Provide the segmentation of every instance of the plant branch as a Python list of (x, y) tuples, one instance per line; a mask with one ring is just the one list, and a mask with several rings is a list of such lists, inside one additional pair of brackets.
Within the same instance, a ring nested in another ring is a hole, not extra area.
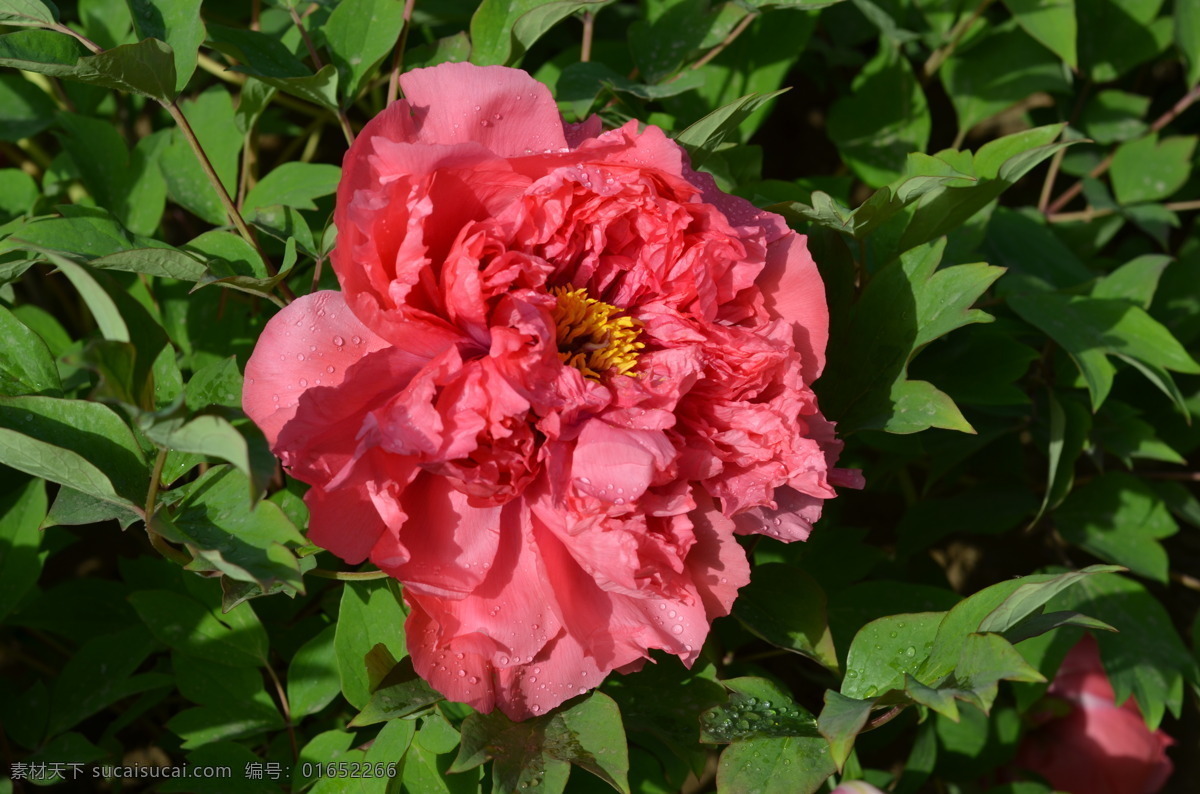
[[(269, 275), (273, 276), (277, 274), (276, 269), (259, 244), (218, 175), (189, 123), (175, 101), (163, 105), (177, 125), (195, 154), (210, 182), (216, 191), (228, 217), (239, 233), (259, 254)], [(293, 300), (295, 296), (287, 285), (281, 281), (278, 287), (288, 301)]]
[(104, 49), (85, 36), (72, 29), (68, 26), (60, 23), (55, 23), (50, 27), (55, 31), (69, 35), (75, 38), (79, 41), (90, 51), (94, 54), (102, 53)]
[[(1049, 214), (1045, 218), (1052, 223), (1057, 223), (1081, 221), (1087, 221), (1115, 214), (1119, 211), (1111, 208), (1089, 208), (1081, 211)], [(1200, 210), (1200, 200), (1166, 203), (1162, 205), (1165, 209), (1175, 212), (1182, 212)]]
[(698, 70), (713, 60), (740, 36), (759, 15), (755, 13), (747, 13), (722, 41), (710, 50), (690, 67), (691, 70)]
[(264, 665), (273, 684), (280, 703), (280, 708), (285, 720), (285, 724), (291, 748), (293, 759), (297, 759), (299, 752), (288, 699), (283, 685), (270, 663)]
[(970, 16), (960, 20), (949, 33), (950, 41), (933, 52), (922, 67), (921, 84), (926, 83), (939, 70), (941, 66), (954, 52), (964, 36), (995, 0), (982, 0)]
[(164, 447), (158, 451), (155, 461), (145, 503), (143, 517), (148, 537), (152, 546), (165, 557), (183, 566), (189, 564), (192, 560), (191, 556), (177, 549), (168, 543), (164, 537), (153, 528), (153, 521), (162, 472), (168, 452)]
[(583, 30), (581, 45), (580, 61), (585, 63), (590, 61), (594, 34), (594, 14), (590, 11), (584, 11), (582, 16)]
[(392, 66), (389, 76), (386, 102), (388, 106), (398, 98), (399, 90), (399, 76), (402, 72), (404, 52), (406, 48), (407, 40), (411, 27), (411, 21), (415, 0), (406, 0), (403, 12), (403, 23), (400, 35), (393, 54)]
[[(1171, 108), (1154, 121), (1146, 134), (1153, 134), (1160, 131), (1200, 98), (1200, 84), (1194, 87)], [(1082, 192), (1084, 180), (1082, 179), (1069, 188), (1047, 207), (1045, 212), (1049, 217), (1061, 212), (1062, 208)], [(1090, 171), (1087, 178), (1098, 178), (1111, 167), (1114, 155), (1110, 153), (1104, 160)]]
[(344, 581), (366, 581), (387, 578), (388, 574), (382, 571), (352, 572), (339, 571), (317, 568), (313, 568), (306, 574), (322, 578)]

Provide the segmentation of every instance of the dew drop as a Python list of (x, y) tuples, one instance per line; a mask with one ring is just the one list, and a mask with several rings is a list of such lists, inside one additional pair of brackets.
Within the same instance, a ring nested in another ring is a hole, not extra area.
[(489, 121), (485, 119), (480, 121), (480, 126), (485, 127), (490, 127), (492, 123)]
[(535, 714), (540, 713), (541, 709), (540, 705), (535, 704), (531, 706), (531, 711)]
[(536, 683), (537, 681), (537, 677), (535, 676), (530, 676), (528, 680), (529, 680), (530, 683)]
[(297, 360), (302, 361), (306, 359), (305, 355), (302, 353), (298, 354), (297, 355)]
[(356, 335), (354, 336), (353, 336), (351, 340), (353, 344), (358, 345), (362, 343), (362, 338)]
[(275, 402), (279, 402), (281, 397), (277, 394), (273, 394), (275, 395), (272, 395), (272, 400)]
[(307, 387), (308, 383), (307, 379), (302, 378), (298, 380), (298, 385), (302, 388), (303, 388)]
[(493, 114), (493, 119), (497, 121), (501, 120), (503, 118), (502, 114), (498, 113)]
[(677, 612), (673, 609), (668, 612), (668, 617), (673, 618), (677, 617)]
[(317, 348), (315, 345), (310, 345), (309, 349), (311, 353), (312, 352), (316, 352)]
[(477, 684), (479, 681), (478, 677), (474, 676), (472, 676), (468, 679), (471, 684)]
[(458, 677), (462, 678), (466, 676), (465, 670), (460, 670), (457, 671), (457, 673)]
[(331, 374), (335, 373), (336, 370), (334, 366), (330, 365), (326, 368), (327, 373)]
[(684, 630), (684, 626), (677, 624), (671, 628), (671, 632), (676, 635), (682, 634)]

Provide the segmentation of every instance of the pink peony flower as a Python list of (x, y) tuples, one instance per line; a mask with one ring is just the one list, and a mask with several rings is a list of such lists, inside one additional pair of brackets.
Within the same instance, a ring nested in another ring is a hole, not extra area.
[(1104, 671), (1096, 640), (1090, 635), (1085, 635), (1068, 654), (1048, 690), (1048, 695), (1065, 701), (1068, 711), (1062, 716), (1048, 715), (1045, 723), (1028, 734), (1018, 750), (1017, 765), (1042, 775), (1055, 789), (1072, 794), (1154, 794), (1168, 781), (1174, 767), (1164, 751), (1175, 742), (1161, 730), (1152, 731), (1147, 727), (1135, 701), (1131, 698), (1119, 706), (1114, 703), (1114, 691)]
[(850, 781), (848, 782), (843, 782), (829, 794), (885, 794), (880, 789), (864, 781)]
[(339, 238), (332, 258), (343, 292), (320, 291), (295, 301), (269, 322), (246, 368), (245, 411), (260, 425), (291, 475), (309, 484), (310, 539), (353, 564), (369, 560), (405, 585), (408, 645), (416, 670), (446, 697), (520, 720), (594, 687), (613, 669), (637, 670), (654, 647), (694, 662), (713, 618), (726, 614), (750, 572), (735, 533), (765, 533), (785, 541), (805, 539), (836, 483), (856, 485), (859, 473), (831, 469), (840, 448), (809, 387), (823, 367), (828, 318), (823, 285), (803, 240), (777, 217), (718, 191), (710, 177), (691, 171), (685, 152), (655, 127), (602, 130), (598, 120), (565, 126), (546, 87), (514, 69), (448, 64), (403, 75), (404, 96), (366, 126), (346, 155), (335, 217)]

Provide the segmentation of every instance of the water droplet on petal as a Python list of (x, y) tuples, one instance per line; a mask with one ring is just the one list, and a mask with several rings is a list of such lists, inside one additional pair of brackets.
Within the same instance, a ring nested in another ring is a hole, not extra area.
[(679, 624), (676, 625), (671, 628), (671, 631), (673, 634), (678, 635), (682, 634), (684, 630), (683, 626)]
[(306, 359), (305, 355), (302, 353), (298, 354), (297, 355), (297, 360), (302, 361)]
[(332, 340), (335, 346), (339, 347), (343, 346), (345, 341), (343, 337), (339, 336), (335, 336)]
[(336, 370), (334, 366), (331, 365), (327, 366), (326, 371), (331, 374), (335, 373)]
[(353, 344), (358, 345), (362, 343), (362, 338), (356, 335), (354, 336), (353, 336), (351, 340)]
[(303, 388), (307, 387), (308, 383), (307, 379), (302, 378), (298, 380), (298, 385), (302, 388)]

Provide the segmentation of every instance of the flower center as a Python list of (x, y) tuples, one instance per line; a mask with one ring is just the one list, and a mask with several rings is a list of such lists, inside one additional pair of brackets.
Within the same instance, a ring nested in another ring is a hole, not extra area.
[(645, 345), (637, 340), (643, 324), (635, 318), (621, 314), (622, 309), (589, 297), (585, 288), (574, 289), (569, 286), (552, 288), (551, 292), (558, 300), (551, 314), (556, 322), (556, 335), (560, 358), (563, 362), (580, 370), (587, 379), (599, 380), (603, 372), (614, 368), (619, 375), (638, 376), (631, 371), (637, 363), (639, 350)]

